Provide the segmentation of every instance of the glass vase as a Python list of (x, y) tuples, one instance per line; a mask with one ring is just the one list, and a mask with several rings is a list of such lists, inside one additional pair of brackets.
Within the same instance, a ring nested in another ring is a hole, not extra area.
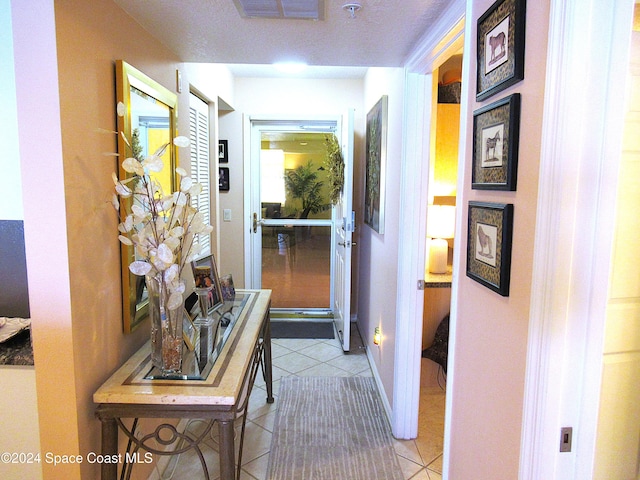
[(212, 293), (212, 288), (195, 288), (198, 297), (199, 309), (198, 317), (194, 320), (194, 324), (199, 333), (199, 338), (197, 356), (199, 365), (201, 369), (207, 364), (213, 350), (214, 344), (214, 340), (213, 336), (214, 330), (214, 323), (213, 319), (209, 313), (208, 304), (209, 306), (209, 297)]
[(183, 336), (182, 331), (183, 323), (183, 313), (181, 308), (170, 310), (167, 306), (169, 298), (169, 293), (166, 284), (160, 275), (158, 276), (147, 276), (146, 281), (149, 300), (149, 314), (151, 322), (151, 357), (153, 366), (160, 370), (163, 376), (180, 375), (182, 370)]

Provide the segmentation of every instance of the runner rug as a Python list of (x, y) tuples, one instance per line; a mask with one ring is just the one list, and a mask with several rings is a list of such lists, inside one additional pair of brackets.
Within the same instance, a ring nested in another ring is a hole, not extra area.
[(282, 377), (278, 397), (278, 406), (272, 439), (267, 480), (404, 480), (392, 443), (391, 431), (373, 377), (297, 377)]

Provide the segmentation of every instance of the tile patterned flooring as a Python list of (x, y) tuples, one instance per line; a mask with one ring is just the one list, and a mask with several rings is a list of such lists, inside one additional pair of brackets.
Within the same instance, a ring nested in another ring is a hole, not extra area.
[[(352, 335), (352, 348), (350, 353), (344, 354), (337, 339), (329, 340), (294, 339), (276, 339), (272, 340), (274, 393), (277, 401), (273, 404), (267, 405), (265, 384), (260, 374), (256, 380), (250, 399), (243, 452), (241, 480), (265, 480), (267, 473), (271, 438), (278, 401), (277, 396), (281, 378), (289, 375), (308, 376), (373, 376), (358, 331), (354, 328)], [(394, 446), (406, 480), (441, 480), (445, 396), (442, 390), (435, 388), (423, 388), (421, 392), (419, 434), (416, 440), (394, 440)], [(176, 461), (169, 464), (161, 477), (153, 476), (149, 478), (178, 479), (188, 478), (193, 479), (203, 478), (202, 468), (196, 455), (182, 454)], [(208, 469), (213, 478), (218, 478), (219, 470), (217, 455), (217, 433), (213, 432), (203, 449)], [(192, 420), (187, 428), (194, 433), (202, 426), (202, 422)], [(240, 437), (238, 425), (236, 438)]]

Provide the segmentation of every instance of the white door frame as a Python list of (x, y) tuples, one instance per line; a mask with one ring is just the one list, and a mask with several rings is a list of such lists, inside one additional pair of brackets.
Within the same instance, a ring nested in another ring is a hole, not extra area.
[[(568, 0), (551, 3), (547, 71), (538, 200), (527, 366), (519, 478), (524, 480), (551, 479), (592, 479), (600, 393), (605, 319), (615, 216), (615, 205), (624, 116), (623, 108), (634, 0)], [(573, 426), (573, 452), (559, 453), (560, 427)]]
[[(332, 115), (325, 115), (263, 114), (261, 115), (244, 115), (243, 121), (244, 183), (244, 226), (246, 234), (244, 237), (245, 279), (246, 288), (257, 288), (255, 283), (259, 280), (254, 277), (253, 263), (261, 264), (261, 254), (254, 246), (253, 217), (254, 210), (252, 209), (255, 192), (251, 189), (252, 184), (259, 184), (259, 172), (252, 168), (252, 155), (255, 145), (252, 145), (252, 127), (254, 123), (291, 124), (325, 124), (330, 123), (335, 125), (335, 135), (341, 143), (343, 118), (342, 114)], [(332, 228), (336, 228), (335, 208), (332, 208), (332, 217), (326, 222), (332, 226), (331, 261), (331, 282), (329, 310), (333, 310), (334, 300), (334, 260), (333, 253), (336, 247)], [(296, 221), (296, 225), (304, 225), (305, 221)]]
[[(520, 468), (522, 480), (591, 478), (599, 400), (604, 314), (612, 237), (612, 226), (622, 121), (621, 104), (625, 97), (620, 82), (626, 75), (633, 0), (565, 0), (551, 5), (544, 122), (537, 221)], [(416, 292), (415, 283), (418, 274), (412, 266), (424, 263), (424, 239), (415, 236), (424, 232), (424, 216), (417, 208), (409, 209), (415, 199), (426, 205), (425, 186), (408, 182), (403, 185), (403, 208), (401, 225), (413, 227), (400, 235), (400, 259), (398, 282), (398, 318), (413, 318), (415, 322), (398, 322), (392, 422), (393, 434), (398, 438), (415, 438), (416, 432), (419, 391), (419, 345), (412, 336), (420, 334), (423, 297)], [(416, 157), (422, 154), (418, 137), (429, 127), (428, 106), (420, 75), (431, 72), (438, 43), (465, 13), (465, 1), (454, 2), (439, 23), (440, 27), (425, 38), (407, 64), (406, 112), (407, 128), (403, 158), (403, 182), (416, 164)], [(559, 426), (574, 425), (574, 454), (558, 454)], [(446, 479), (449, 456), (450, 407), (445, 418), (444, 475)], [(455, 377), (455, 314), (452, 310), (450, 345), (451, 376)], [(463, 61), (463, 78), (470, 78), (469, 59)], [(454, 274), (452, 296), (456, 296), (457, 280)], [(586, 114), (584, 108), (598, 111), (599, 115)], [(572, 284), (571, 293), (561, 286)], [(447, 408), (452, 393), (447, 391)], [(470, 1), (466, 13), (472, 14)], [(580, 259), (569, 264), (568, 258)]]
[[(411, 58), (406, 62), (403, 151), (402, 156), (401, 189), (402, 195), (400, 211), (399, 256), (396, 319), (403, 319), (397, 322), (394, 373), (392, 424), (393, 435), (397, 438), (408, 439), (417, 437), (420, 386), (420, 365), (424, 293), (418, 289), (417, 281), (424, 278), (426, 235), (426, 211), (428, 200), (428, 190), (430, 138), (425, 132), (430, 132), (432, 96), (431, 73), (438, 58), (461, 40), (462, 31), (451, 34), (464, 18), (466, 1), (456, 0), (449, 5), (438, 23), (421, 41)], [(452, 314), (452, 332), (455, 327)]]

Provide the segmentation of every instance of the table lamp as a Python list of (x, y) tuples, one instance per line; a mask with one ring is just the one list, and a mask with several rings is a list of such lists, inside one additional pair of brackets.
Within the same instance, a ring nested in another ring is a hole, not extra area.
[(429, 243), (429, 272), (440, 274), (447, 272), (448, 249), (448, 243), (446, 239), (454, 237), (455, 225), (455, 207), (447, 205), (428, 205), (427, 230), (427, 236), (431, 239)]

